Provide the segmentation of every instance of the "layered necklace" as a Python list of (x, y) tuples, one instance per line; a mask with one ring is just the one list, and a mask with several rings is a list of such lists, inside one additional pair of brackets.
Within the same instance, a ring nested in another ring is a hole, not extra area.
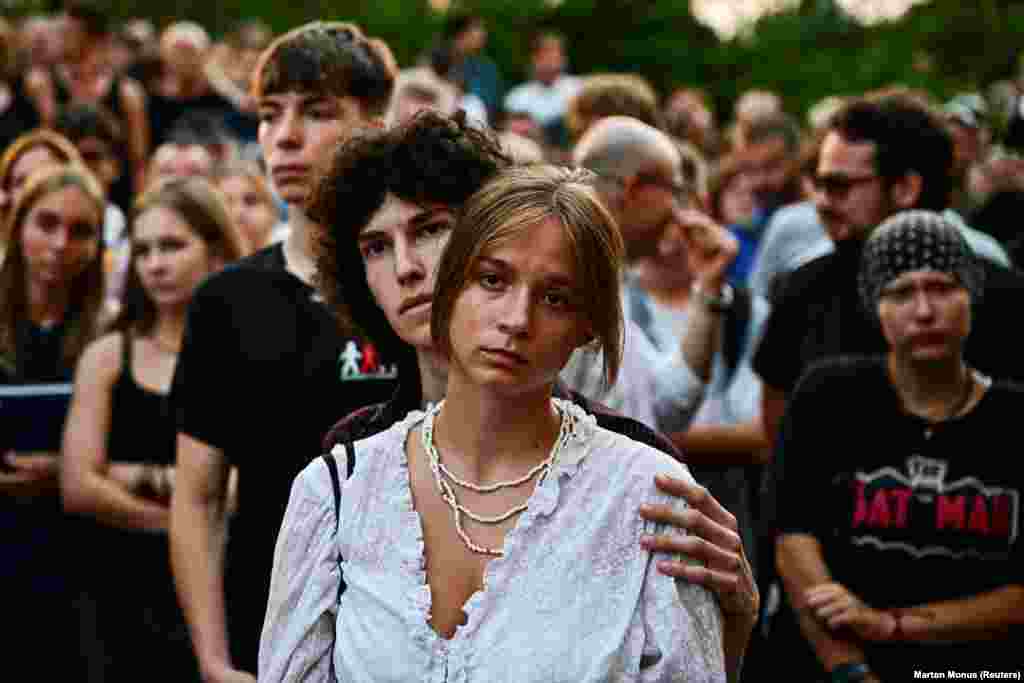
[(422, 423), (421, 438), (423, 449), (427, 453), (429, 462), (440, 496), (451, 509), (457, 533), (470, 551), (480, 554), (501, 557), (504, 551), (475, 544), (463, 527), (463, 516), (483, 525), (497, 525), (526, 510), (528, 503), (512, 507), (504, 513), (492, 516), (477, 514), (458, 501), (456, 487), (470, 490), (480, 494), (490, 494), (506, 488), (518, 487), (538, 476), (536, 487), (540, 486), (559, 458), (572, 434), (571, 420), (568, 411), (556, 405), (560, 418), (559, 433), (549, 455), (523, 476), (512, 481), (501, 481), (487, 485), (480, 485), (461, 479), (453, 473), (441, 462), (439, 453), (434, 443), (434, 420), (441, 407), (440, 403), (429, 408)]

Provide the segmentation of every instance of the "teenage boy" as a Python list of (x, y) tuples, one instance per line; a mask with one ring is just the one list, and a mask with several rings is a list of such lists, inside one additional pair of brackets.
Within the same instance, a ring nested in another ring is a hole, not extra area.
[[(316, 226), (306, 215), (303, 205), (315, 181), (315, 171), (337, 144), (362, 129), (382, 126), (394, 85), (394, 62), (385, 44), (367, 38), (351, 24), (314, 22), (283, 35), (264, 51), (254, 76), (254, 95), (259, 107), (259, 141), (274, 189), (288, 205), (290, 236), (284, 243), (268, 247), (209, 279), (195, 294), (172, 388), (172, 400), (177, 422), (177, 479), (172, 501), (170, 537), (172, 569), (205, 681), (254, 681), (261, 624), (268, 594), (274, 545), (294, 477), (320, 450), (320, 439), (337, 418), (362, 405), (382, 400), (393, 390), (395, 371), (365, 338), (344, 336), (313, 286)], [(238, 468), (237, 506), (228, 536), (228, 481), (231, 466)]]

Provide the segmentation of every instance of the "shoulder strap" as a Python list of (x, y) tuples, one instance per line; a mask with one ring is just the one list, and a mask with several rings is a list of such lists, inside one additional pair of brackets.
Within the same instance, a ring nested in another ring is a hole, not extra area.
[(131, 376), (133, 344), (133, 338), (129, 331), (125, 331), (122, 335), (122, 373), (128, 373), (128, 376)]
[[(321, 457), (327, 467), (331, 479), (332, 485), (335, 514), (335, 533), (337, 533), (340, 521), (341, 483), (336, 459), (329, 454), (323, 454)], [(344, 444), (346, 452), (346, 479), (350, 478), (354, 472), (355, 460), (355, 454), (354, 445), (351, 440), (346, 440)]]
[[(336, 459), (329, 454), (322, 454), (321, 458), (327, 467), (332, 484), (335, 514), (335, 535), (337, 535), (340, 523), (341, 483)], [(354, 445), (350, 438), (344, 442), (347, 459), (345, 479), (351, 478), (355, 465), (355, 452)], [(337, 601), (340, 600), (346, 588), (343, 574), (338, 587)], [(338, 557), (339, 573), (343, 558), (339, 553)]]
[(341, 493), (337, 462), (330, 454), (322, 454), (321, 458), (327, 467), (331, 480), (332, 484), (335, 515), (335, 533), (337, 533), (339, 524), (340, 514), (340, 499)]

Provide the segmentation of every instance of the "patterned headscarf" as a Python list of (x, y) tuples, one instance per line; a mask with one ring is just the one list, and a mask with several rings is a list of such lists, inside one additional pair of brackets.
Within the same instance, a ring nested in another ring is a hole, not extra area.
[(905, 273), (920, 270), (930, 270), (952, 275), (968, 292), (973, 306), (978, 304), (983, 290), (984, 270), (957, 227), (938, 213), (922, 210), (912, 210), (898, 213), (884, 221), (870, 236), (864, 247), (858, 281), (862, 305), (871, 317), (877, 320), (878, 303), (882, 290), (887, 284)]

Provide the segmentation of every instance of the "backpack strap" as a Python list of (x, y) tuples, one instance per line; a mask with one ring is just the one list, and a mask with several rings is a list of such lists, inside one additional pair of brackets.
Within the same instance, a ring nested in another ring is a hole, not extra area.
[(336, 460), (329, 454), (323, 454), (321, 457), (327, 467), (332, 482), (333, 496), (335, 512), (335, 534), (337, 533), (340, 519), (340, 499), (341, 493), (338, 469)]
[[(336, 459), (329, 454), (322, 454), (321, 458), (327, 467), (331, 479), (332, 485), (335, 514), (335, 536), (337, 536), (340, 524), (341, 482)], [(355, 466), (355, 452), (354, 445), (350, 438), (344, 442), (347, 463), (345, 476), (346, 480), (351, 477)], [(346, 588), (343, 574), (338, 589), (337, 599), (340, 600)], [(339, 552), (338, 558), (339, 574), (343, 558)]]

